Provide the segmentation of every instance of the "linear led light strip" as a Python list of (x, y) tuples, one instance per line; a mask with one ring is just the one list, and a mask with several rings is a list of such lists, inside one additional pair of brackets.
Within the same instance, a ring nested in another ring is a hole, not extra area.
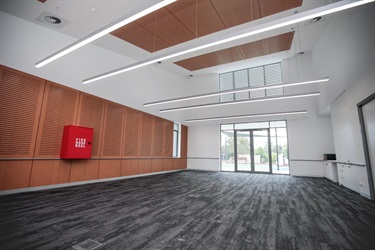
[(134, 13), (121, 18), (105, 26), (99, 30), (94, 32), (83, 38), (58, 51), (51, 55), (36, 63), (35, 67), (39, 68), (67, 54), (95, 40), (119, 28), (140, 18), (144, 16), (176, 1), (177, 0), (165, 0), (156, 4), (153, 3), (148, 5), (145, 10), (134, 12)]
[(315, 83), (330, 81), (328, 77), (324, 77), (326, 78), (322, 78), (314, 80), (298, 82), (283, 83), (275, 84), (264, 86), (259, 86), (242, 88), (230, 90), (215, 92), (208, 93), (204, 94), (188, 96), (184, 97), (165, 100), (147, 103), (144, 104), (145, 107), (150, 106), (163, 104), (177, 102), (181, 101), (197, 99), (201, 98), (217, 96), (225, 94), (239, 93), (243, 92), (259, 90), (273, 89), (274, 88), (287, 87), (301, 85)]
[(243, 38), (248, 37), (268, 31), (276, 29), (301, 22), (314, 18), (318, 16), (323, 16), (369, 3), (374, 2), (375, 0), (371, 0), (349, 1), (343, 0), (334, 3), (311, 10), (296, 14), (295, 15), (276, 20), (263, 24), (261, 24), (249, 30), (249, 32), (224, 39), (205, 44), (192, 48), (187, 48), (183, 49), (170, 53), (162, 55), (141, 61), (101, 74), (82, 80), (83, 84), (85, 84), (105, 78), (128, 71), (145, 66), (158, 62), (193, 52), (225, 43), (237, 40)]
[(206, 104), (190, 106), (179, 107), (175, 108), (163, 109), (160, 110), (161, 113), (177, 111), (185, 110), (202, 108), (213, 107), (229, 105), (235, 104), (239, 104), (255, 102), (266, 101), (278, 100), (294, 98), (316, 96), (320, 95), (320, 92), (314, 92), (312, 93), (298, 94), (292, 95), (288, 95), (269, 97), (252, 99), (236, 101), (224, 102)]
[(284, 112), (270, 113), (258, 114), (242, 115), (234, 116), (216, 117), (208, 118), (190, 119), (185, 121), (188, 123), (198, 122), (209, 121), (221, 120), (232, 119), (237, 119), (248, 118), (259, 117), (272, 116), (287, 115), (291, 115), (306, 114), (307, 112), (306, 110), (302, 110), (300, 111), (294, 111)]

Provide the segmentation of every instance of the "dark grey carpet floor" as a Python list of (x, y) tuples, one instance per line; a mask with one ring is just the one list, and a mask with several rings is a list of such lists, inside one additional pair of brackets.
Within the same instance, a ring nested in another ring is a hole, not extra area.
[(71, 249), (75, 245), (88, 239), (94, 240), (102, 244), (98, 249), (309, 249), (375, 249), (375, 203), (324, 178), (308, 178), (274, 175), (183, 171), (182, 172), (109, 182), (4, 196), (0, 196), (0, 249)]

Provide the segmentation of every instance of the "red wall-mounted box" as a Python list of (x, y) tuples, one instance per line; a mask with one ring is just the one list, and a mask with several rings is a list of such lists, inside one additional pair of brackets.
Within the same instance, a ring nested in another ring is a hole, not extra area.
[(92, 128), (77, 126), (69, 125), (64, 127), (63, 136), (60, 157), (62, 159), (87, 159), (91, 158), (92, 141), (94, 129)]

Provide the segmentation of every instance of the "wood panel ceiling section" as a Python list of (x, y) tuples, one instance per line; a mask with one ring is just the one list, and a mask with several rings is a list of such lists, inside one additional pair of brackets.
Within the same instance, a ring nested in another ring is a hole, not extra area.
[(252, 58), (256, 57), (263, 56), (274, 53), (283, 51), (290, 50), (294, 34), (294, 32), (287, 33), (276, 36), (253, 42), (246, 44), (209, 53), (179, 61), (174, 63), (190, 71), (193, 71), (215, 66), (228, 63)]
[(280, 12), (301, 6), (303, 0), (178, 0), (178, 1), (135, 21), (112, 32), (111, 34), (121, 39), (147, 51), (153, 52), (197, 38), (223, 30)]

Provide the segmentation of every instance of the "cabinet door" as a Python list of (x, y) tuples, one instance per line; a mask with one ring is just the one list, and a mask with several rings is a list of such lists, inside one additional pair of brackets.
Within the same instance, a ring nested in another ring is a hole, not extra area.
[(323, 164), (324, 170), (324, 176), (329, 179), (333, 181), (332, 165), (332, 163), (327, 161), (326, 160)]
[(345, 166), (343, 164), (339, 164), (338, 167), (338, 171), (339, 185), (341, 185), (345, 186)]
[(358, 174), (357, 167), (352, 165), (345, 165), (346, 169), (345, 168), (346, 176), (346, 187), (354, 191), (359, 192), (359, 187)]

